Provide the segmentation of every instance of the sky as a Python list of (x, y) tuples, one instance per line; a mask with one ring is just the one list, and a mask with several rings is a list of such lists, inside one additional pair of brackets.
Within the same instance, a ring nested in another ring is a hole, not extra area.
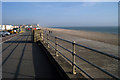
[(2, 0), (2, 2), (119, 2), (119, 0)]
[(62, 26), (66, 27), (70, 27), (77, 26), (75, 27), (84, 26), (91, 26), (89, 27), (96, 26), (117, 26), (118, 24), (118, 3), (116, 2), (3, 2), (2, 5), (2, 23), (5, 24), (39, 24), (44, 27), (62, 27)]
[(2, 24), (2, 2), (0, 0), (0, 24)]

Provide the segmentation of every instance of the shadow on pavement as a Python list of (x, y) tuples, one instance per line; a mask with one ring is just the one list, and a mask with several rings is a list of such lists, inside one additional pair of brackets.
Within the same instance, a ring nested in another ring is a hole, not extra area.
[(4, 43), (32, 43), (32, 41), (31, 40), (27, 41), (21, 41), (23, 40), (19, 41), (8, 41)]
[(46, 79), (53, 80), (57, 80), (61, 79), (61, 78), (56, 70), (52, 64), (49, 60), (47, 56), (43, 50), (42, 51), (41, 46), (36, 45), (38, 44), (33, 43), (32, 46), (32, 50), (33, 48), (32, 52), (33, 58), (33, 62), (35, 70), (35, 78)]

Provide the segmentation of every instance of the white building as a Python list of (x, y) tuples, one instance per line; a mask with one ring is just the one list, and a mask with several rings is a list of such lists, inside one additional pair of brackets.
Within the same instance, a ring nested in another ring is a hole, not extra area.
[(5, 25), (3, 25), (1, 26), (2, 30), (5, 30)]
[(6, 30), (10, 30), (14, 28), (13, 27), (12, 25), (6, 25)]
[(32, 28), (32, 26), (28, 26), (31, 28)]
[(28, 26), (25, 26), (25, 28), (28, 28)]
[(0, 32), (2, 29), (2, 25), (0, 25)]
[(14, 28), (19, 28), (19, 26), (15, 26)]
[(3, 30), (3, 32), (6, 28), (6, 30), (10, 30), (14, 28), (13, 27), (12, 25), (0, 25), (0, 30)]

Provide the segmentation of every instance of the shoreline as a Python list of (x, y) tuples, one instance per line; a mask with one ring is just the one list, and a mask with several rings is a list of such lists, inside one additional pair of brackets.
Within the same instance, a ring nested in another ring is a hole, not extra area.
[(46, 29), (56, 30), (54, 29), (58, 30), (56, 29), (65, 30), (69, 30), (76, 31), (89, 32), (100, 33), (104, 34), (108, 34), (111, 35), (109, 34), (114, 35), (119, 35), (115, 33), (103, 32), (92, 31), (82, 30), (78, 30), (68, 29), (56, 28), (48, 28)]
[(66, 34), (78, 37), (87, 39), (92, 40), (93, 40), (97, 41), (111, 44), (116, 45), (118, 45), (118, 34), (112, 34), (108, 33), (96, 32), (87, 31), (77, 30), (64, 29), (54, 28), (43, 28), (45, 29), (57, 32), (64, 34), (62, 33)]
[[(90, 30), (83, 30), (77, 29), (65, 28), (60, 28), (54, 27), (50, 27), (48, 28), (56, 29), (60, 29), (71, 30), (80, 31), (91, 32), (95, 32), (108, 34), (118, 35), (118, 33), (114, 32), (108, 32), (102, 31), (104, 32), (100, 31), (98, 31), (92, 30), (94, 31)], [(90, 28), (89, 26), (88, 28)], [(73, 27), (72, 26), (72, 28), (73, 28)], [(92, 28), (93, 28), (93, 27), (92, 26)], [(95, 26), (95, 28), (96, 28), (96, 27)]]

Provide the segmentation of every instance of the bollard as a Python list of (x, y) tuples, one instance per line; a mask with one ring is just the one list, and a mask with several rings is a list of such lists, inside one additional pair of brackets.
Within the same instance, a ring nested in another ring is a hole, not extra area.
[(60, 56), (58, 54), (58, 46), (57, 43), (58, 45), (57, 38), (58, 37), (55, 37), (55, 52), (56, 56)]
[(72, 73), (75, 74), (76, 74), (76, 70), (75, 63), (75, 42), (74, 40), (72, 44), (73, 48), (73, 55), (72, 53), (73, 58), (72, 69)]
[(49, 46), (49, 42), (48, 33), (47, 35), (47, 47), (50, 48)]

